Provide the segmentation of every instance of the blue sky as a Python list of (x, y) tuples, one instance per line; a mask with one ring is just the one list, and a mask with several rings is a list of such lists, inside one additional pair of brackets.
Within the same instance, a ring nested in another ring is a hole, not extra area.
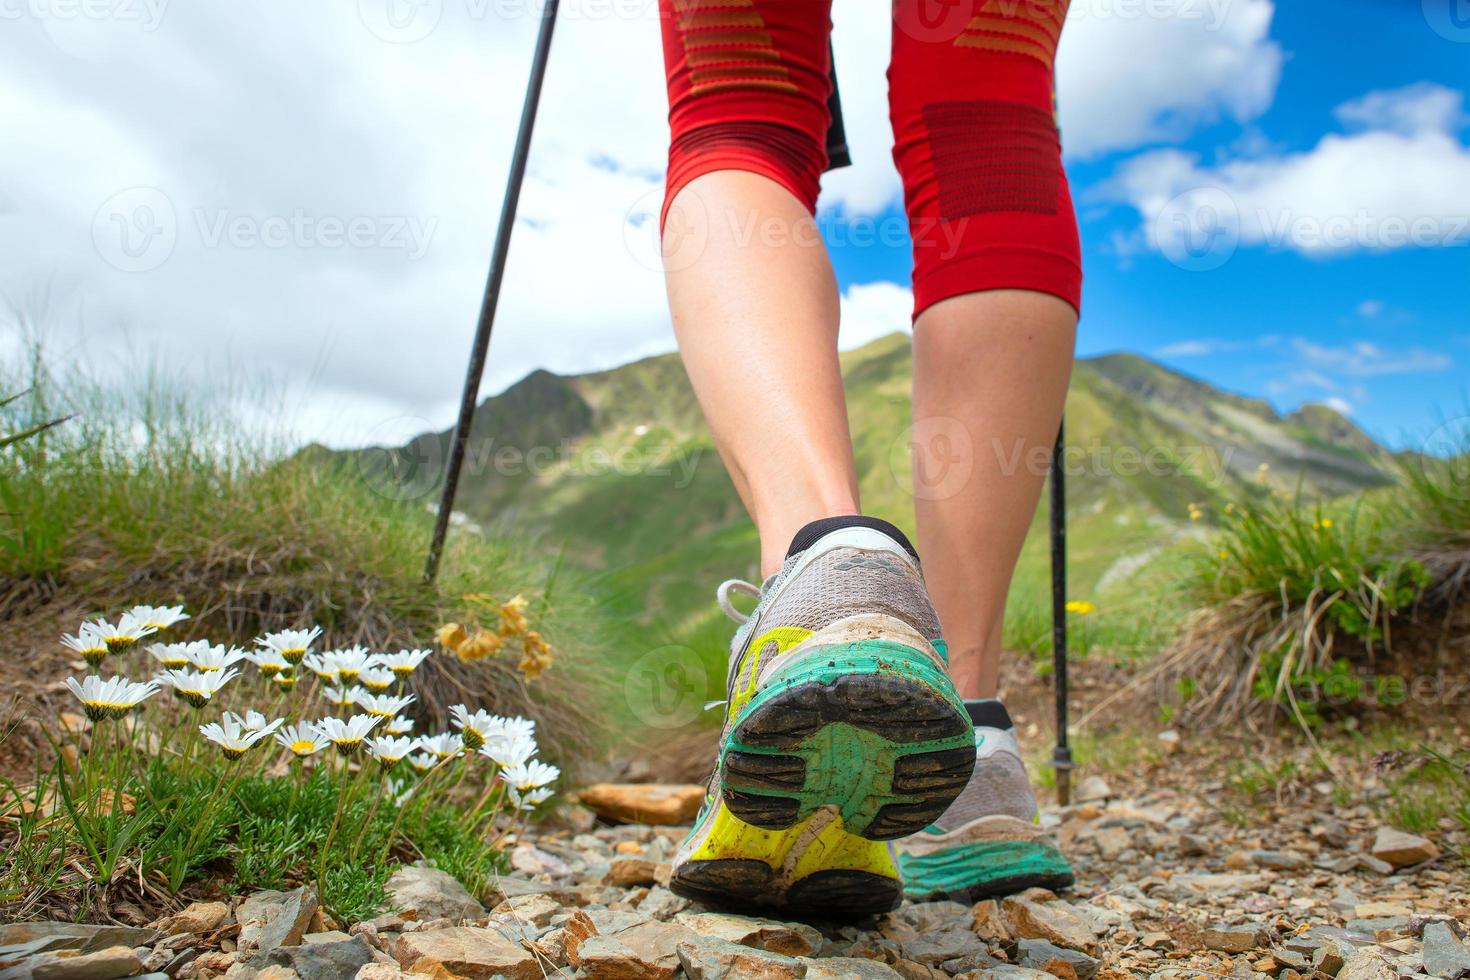
[[(21, 333), (3, 322), (7, 306), (43, 332), (50, 356), (130, 379), (145, 360), (184, 383), (234, 392), (245, 418), (288, 419), (297, 437), (338, 446), (387, 443), (451, 423), (480, 301), (541, 0), (359, 0), (349, 3), (184, 4), (166, 0), (97, 0), (84, 4), (10, 3), (0, 41), (0, 261), (0, 361), (19, 355)], [(1470, 43), (1464, 0), (1345, 0), (1333, 5), (1267, 0), (1072, 0), (1058, 60), (1059, 113), (1081, 220), (1087, 281), (1080, 353), (1135, 349), (1231, 389), (1271, 398), (1281, 409), (1329, 399), (1379, 437), (1406, 446), (1443, 414), (1468, 416), (1463, 378), (1470, 353), (1465, 297), (1470, 264), (1470, 132), (1465, 125)], [(491, 395), (540, 367), (565, 374), (599, 370), (675, 349), (652, 219), (662, 199), (668, 130), (656, 0), (564, 0), (483, 389)], [(892, 36), (887, 4), (836, 2), (833, 37), (855, 165), (824, 180), (822, 215), (843, 289), (844, 347), (909, 327), (908, 261), (883, 79)], [(851, 243), (853, 222), (886, 231), (877, 245)]]
[[(1202, 272), (1181, 268), (1157, 249), (1118, 249), (1114, 239), (1135, 233), (1141, 216), (1131, 206), (1111, 199), (1106, 187), (1121, 164), (1152, 148), (1146, 145), (1067, 161), (1081, 222), (1086, 282), (1079, 355), (1136, 350), (1223, 387), (1269, 398), (1283, 412), (1305, 401), (1328, 401), (1346, 410), (1370, 433), (1395, 445), (1411, 444), (1445, 417), (1470, 413), (1466, 366), (1470, 364), (1470, 229), (1451, 223), (1449, 245), (1384, 249), (1349, 247), (1312, 254), (1277, 245), (1240, 246), (1220, 267)], [(1348, 132), (1334, 110), (1373, 91), (1397, 91), (1429, 83), (1462, 95), (1470, 90), (1470, 26), (1459, 44), (1429, 30), (1418, 4), (1346, 0), (1325, 17), (1320, 4), (1277, 5), (1269, 34), (1285, 52), (1278, 86), (1266, 112), (1246, 122), (1223, 117), (1174, 142), (1154, 144), (1199, 155), (1202, 161), (1239, 158), (1243, 146), (1272, 158), (1308, 153), (1328, 134)], [(842, 288), (878, 280), (908, 282), (908, 246), (849, 250), (837, 245), (832, 252)], [(1458, 218), (1470, 216), (1470, 185), (1459, 190)], [(838, 243), (844, 222), (840, 209), (826, 218)], [(1462, 114), (1453, 135), (1464, 146), (1466, 119)], [(891, 204), (883, 216), (897, 219), (901, 212)], [(1392, 181), (1395, 174), (1383, 170), (1372, 177)]]

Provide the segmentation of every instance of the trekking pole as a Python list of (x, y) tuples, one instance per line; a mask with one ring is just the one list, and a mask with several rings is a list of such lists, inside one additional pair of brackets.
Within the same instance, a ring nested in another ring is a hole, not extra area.
[(1074, 766), (1068, 740), (1068, 686), (1067, 665), (1065, 487), (1063, 458), (1064, 426), (1060, 426), (1051, 461), (1049, 511), (1052, 583), (1052, 603), (1056, 724), (1056, 744), (1051, 764), (1055, 772), (1058, 801), (1061, 806), (1069, 805), (1071, 792), (1070, 777)]
[(460, 477), (463, 459), (472, 423), (503, 279), (518, 203), (527, 165), (534, 126), (549, 57), (559, 0), (545, 0), (520, 122), (510, 166), (505, 195), (491, 258), (490, 267), (465, 380), (460, 408), (451, 443), (442, 494), (424, 574), (424, 582), (432, 582), (437, 574)]

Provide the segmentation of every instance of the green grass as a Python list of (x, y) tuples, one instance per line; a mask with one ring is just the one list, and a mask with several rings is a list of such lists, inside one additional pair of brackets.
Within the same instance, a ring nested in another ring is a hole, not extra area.
[(564, 565), (558, 553), (506, 532), (451, 531), (437, 584), (424, 584), (421, 576), (434, 517), (419, 500), (403, 501), (377, 491), (354, 467), (324, 465), (310, 454), (293, 454), (295, 442), (271, 392), (238, 384), (215, 389), (183, 385), (147, 365), (103, 378), (81, 366), (58, 365), (37, 342), (25, 364), (0, 365), (0, 390), (26, 393), (0, 407), (0, 432), (26, 430), (38, 421), (70, 416), (67, 422), (0, 449), (0, 608), (22, 609), (45, 633), (12, 637), (20, 649), (54, 658), (55, 626), (47, 610), (124, 608), (138, 602), (185, 604), (196, 614), (188, 628), (217, 641), (247, 642), (262, 631), (320, 623), (327, 648), (361, 643), (377, 650), (424, 644), (439, 624), (472, 615), (466, 595), (527, 596), (529, 616), (557, 653), (556, 667), (532, 686), (519, 677), (513, 655), (468, 666), (444, 657), (427, 678), (424, 710), (442, 722), (444, 704), (470, 693), (494, 711), (553, 717), (546, 740), (567, 756), (604, 724), (587, 691), (600, 687), (610, 666), (606, 651), (622, 649), (622, 622), (586, 573)]

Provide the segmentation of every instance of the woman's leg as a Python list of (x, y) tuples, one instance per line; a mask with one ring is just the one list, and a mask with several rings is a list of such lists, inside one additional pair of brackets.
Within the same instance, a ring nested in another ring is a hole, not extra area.
[[(669, 303), (683, 361), (728, 470), (759, 531), (762, 577), (777, 571), (795, 532), (814, 519), (859, 512), (856, 476), (837, 354), (838, 292), (826, 251), (805, 206), (785, 188), (762, 175), (732, 170), (709, 173), (688, 183), (671, 204), (669, 224), (679, 226), (679, 239), (665, 238), (671, 261), (667, 277)], [(686, 263), (680, 253), (694, 248), (702, 253)]]
[(968, 478), (953, 489), (939, 483), (936, 494), (917, 493), (918, 540), (928, 582), (948, 643), (952, 677), (963, 698), (996, 698), (1004, 606), (1015, 564), (1035, 511), (1069, 381), (1077, 315), (1072, 306), (1047, 294), (1016, 290), (997, 290), (954, 297), (929, 306), (916, 322), (914, 368), (915, 464), (933, 474), (941, 463), (935, 446), (924, 441), (925, 431), (944, 432), (952, 446), (958, 433), (970, 458)]
[(812, 520), (858, 512), (857, 486), (836, 348), (839, 304), (835, 278), (812, 216), (826, 159), (825, 137), (828, 129), (830, 0), (660, 0), (670, 104), (671, 144), (663, 227), (669, 303), (684, 363), (728, 470), (760, 533), (762, 575), (776, 571), (795, 532)]
[[(925, 21), (923, 0), (901, 0), (896, 4), (889, 105), (914, 244), (916, 493), (919, 549), (949, 647), (952, 673), (964, 697), (995, 697), (1003, 610), (1014, 565), (1036, 505), (1069, 379), (1081, 280), (1078, 237), (1053, 110), (1052, 62), (1067, 8), (1066, 0), (1037, 0), (1013, 5), (957, 4), (943, 22)], [(966, 451), (969, 476), (957, 486), (924, 487), (923, 480), (938, 464), (925, 432), (944, 433), (948, 450)]]

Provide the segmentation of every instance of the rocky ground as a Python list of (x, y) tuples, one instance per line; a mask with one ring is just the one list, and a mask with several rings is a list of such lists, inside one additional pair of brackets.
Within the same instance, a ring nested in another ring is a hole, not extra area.
[(1217, 807), (1223, 786), (1191, 780), (1188, 788), (1146, 783), (1116, 792), (1095, 776), (1079, 787), (1080, 802), (1044, 815), (1079, 869), (1078, 887), (1061, 896), (1037, 890), (998, 901), (909, 904), (881, 918), (851, 924), (803, 923), (731, 914), (689, 903), (667, 890), (668, 864), (699, 795), (699, 788), (628, 785), (584, 790), (585, 806), (564, 808), (559, 826), (524, 835), (510, 850), (511, 871), (482, 905), (449, 876), (430, 868), (402, 868), (388, 884), (397, 912), (358, 924), (335, 923), (306, 888), (193, 905), (145, 927), (22, 924), (0, 927), (0, 978), (103, 980), (126, 976), (245, 980), (539, 977), (676, 978), (929, 978), (1316, 977), (1363, 980), (1416, 976), (1470, 978), (1470, 876), (1457, 853), (1464, 843), (1447, 825), (1438, 843), (1380, 824), (1367, 804), (1290, 803), (1245, 814)]

